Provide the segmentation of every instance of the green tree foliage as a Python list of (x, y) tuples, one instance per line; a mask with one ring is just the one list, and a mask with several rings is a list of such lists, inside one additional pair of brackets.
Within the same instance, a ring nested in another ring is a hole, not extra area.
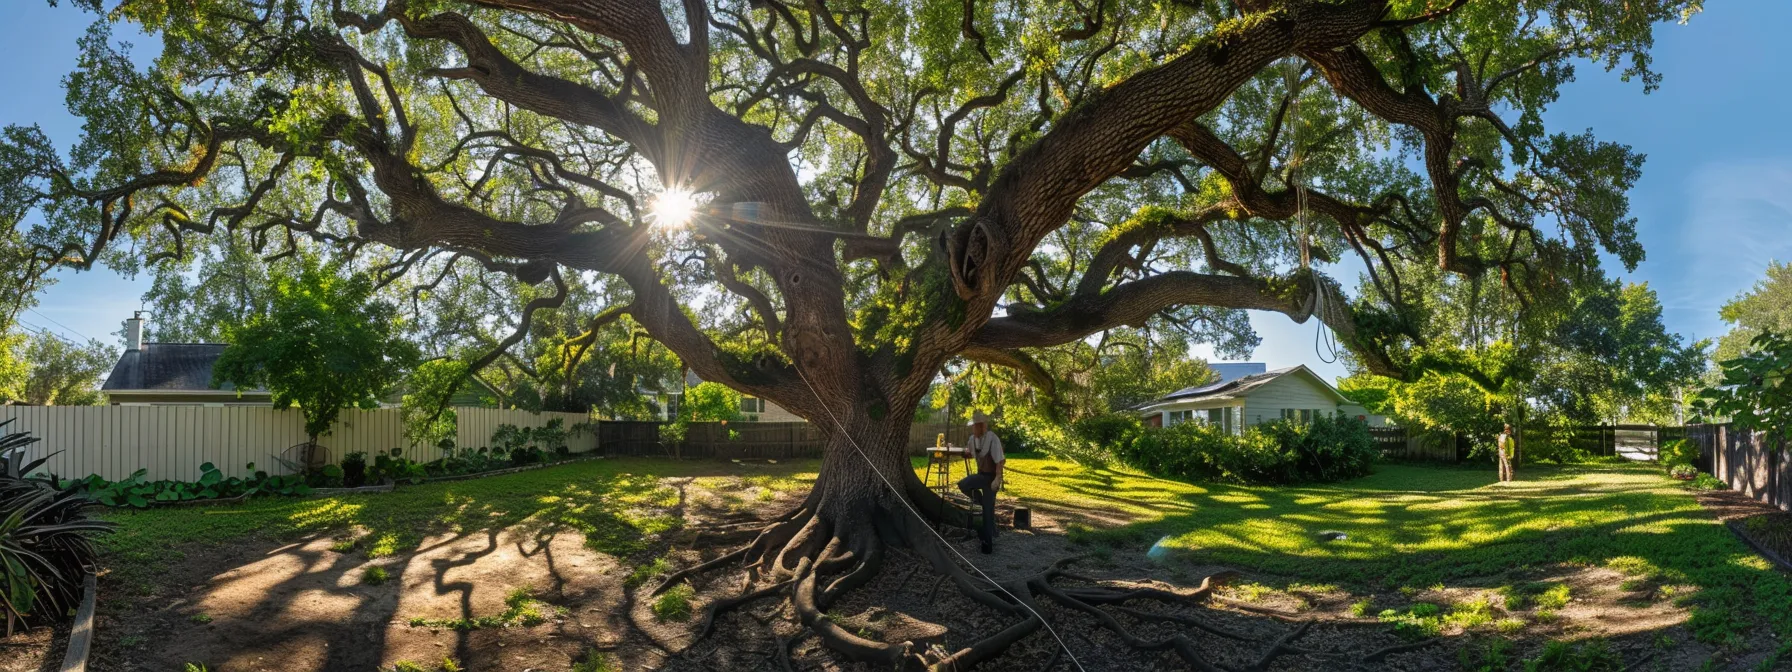
[(73, 343), (48, 332), (40, 332), (21, 343), (15, 359), (23, 364), (15, 399), (32, 405), (95, 405), (103, 402), (98, 388), (100, 378), (111, 370), (118, 358), (116, 350), (98, 341), (90, 341), (84, 345)]
[(406, 392), (401, 399), (401, 411), (406, 439), (414, 446), (435, 446), (454, 438), (457, 430), (457, 413), (447, 405), (452, 397), (468, 384), (468, 370), (465, 362), (447, 359), (437, 359), (424, 362), (415, 367), (405, 379)]
[(154, 265), (150, 287), (142, 297), (155, 318), (147, 324), (158, 342), (224, 343), (226, 329), (267, 312), (272, 301), (274, 268), (297, 273), (295, 256), (269, 262), (251, 248), (245, 236), (228, 235), (203, 239), (188, 256), (168, 259)]
[(1365, 374), (1354, 375), (1340, 384), (1341, 391), (1366, 407), (1410, 427), (1467, 434), (1479, 445), (1488, 446), (1504, 422), (1565, 425), (1626, 421), (1673, 424), (1682, 389), (1694, 383), (1702, 369), (1707, 342), (1686, 343), (1682, 337), (1666, 330), (1657, 294), (1645, 284), (1590, 282), (1549, 300), (1560, 303), (1559, 309), (1521, 305), (1502, 287), (1449, 288), (1432, 297), (1429, 308), (1462, 326), (1458, 336), (1435, 334), (1431, 348), (1414, 353), (1432, 363), (1429, 372), (1412, 382), (1402, 382)]
[[(977, 410), (1002, 416), (1006, 428), (1017, 429), (1026, 424), (1062, 424), (1124, 411), (1179, 389), (1206, 384), (1216, 377), (1203, 359), (1190, 354), (1191, 346), (1204, 338), (1168, 320), (1154, 319), (1148, 328), (1120, 328), (1103, 332), (1091, 338), (1016, 356), (1022, 368), (971, 360), (952, 373), (953, 383), (936, 385), (926, 407), (936, 413), (951, 404), (957, 421), (966, 420)], [(1238, 340), (1222, 353), (1243, 357), (1258, 340), (1245, 321), (1227, 326)], [(947, 396), (955, 389), (957, 397)]]
[(387, 393), (417, 358), (417, 347), (397, 336), (400, 328), (395, 306), (372, 299), (374, 282), (363, 274), (339, 274), (340, 268), (306, 259), (297, 274), (276, 274), (269, 310), (225, 331), (229, 346), (214, 367), (214, 383), (232, 383), (239, 389), (264, 387), (271, 392), (276, 407), (299, 406), (305, 417), (305, 430), (312, 440), (329, 432), (343, 408), (375, 406), (379, 397)]
[(1770, 445), (1784, 445), (1792, 436), (1792, 338), (1770, 331), (1764, 331), (1753, 338), (1739, 357), (1721, 362), (1722, 377), (1718, 385), (1701, 392), (1693, 406), (1701, 417), (1727, 418), (1740, 428), (1765, 432)]
[(737, 421), (741, 419), (740, 407), (742, 395), (724, 385), (713, 382), (703, 382), (686, 390), (680, 408), (680, 420), (694, 422)]
[(1718, 362), (1735, 359), (1746, 351), (1755, 337), (1764, 332), (1792, 333), (1792, 263), (1769, 262), (1765, 275), (1753, 288), (1738, 295), (1721, 308), (1720, 317), (1731, 326), (1731, 331), (1719, 339), (1712, 356)]
[[(187, 239), (233, 231), (262, 231), (255, 252), (278, 255), (303, 238), (362, 258), (382, 279), (449, 296), (487, 284), (503, 302), (459, 302), (453, 322), (490, 325), (446, 347), (477, 371), (494, 362), (511, 381), (543, 379), (538, 357), (572, 339), (529, 345), (537, 313), (564, 308), (587, 289), (629, 317), (700, 377), (767, 400), (829, 428), (831, 460), (870, 458), (879, 470), (824, 466), (810, 514), (853, 548), (874, 548), (875, 473), (906, 473), (908, 419), (943, 368), (956, 376), (968, 362), (1019, 369), (1036, 389), (1047, 387), (1036, 353), (1166, 318), (1199, 333), (1232, 334), (1246, 309), (1323, 322), (1365, 370), (1409, 381), (1501, 336), (1456, 340), (1457, 326), (1427, 304), (1427, 273), (1462, 287), (1509, 286), (1512, 300), (1551, 315), (1566, 311), (1554, 297), (1600, 282), (1602, 253), (1631, 268), (1643, 259), (1626, 199), (1643, 159), (1627, 147), (1549, 128), (1542, 113), (1586, 63), (1656, 86), (1649, 54), (1657, 25), (1698, 12), (1699, 0), (1407, 1), (1078, 2), (901, 0), (863, 3), (720, 0), (505, 0), (501, 2), (135, 0), (108, 14), (83, 45), (82, 67), (68, 79), (70, 108), (88, 124), (80, 145), (59, 153), (37, 128), (11, 126), (0, 140), (0, 212), (43, 212), (28, 238), (61, 264), (143, 263), (188, 255)], [(142, 71), (109, 38), (111, 22), (131, 22), (160, 39), (162, 55)], [(1349, 254), (1372, 276), (1354, 297), (1326, 273)], [(574, 319), (557, 330), (562, 338), (586, 332)], [(847, 426), (862, 456), (845, 454)]]

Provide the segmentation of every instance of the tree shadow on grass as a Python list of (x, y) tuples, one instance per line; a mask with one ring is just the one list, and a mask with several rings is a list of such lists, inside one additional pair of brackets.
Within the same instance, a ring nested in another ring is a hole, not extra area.
[[(1065, 488), (1089, 500), (1147, 507), (1156, 516), (1111, 528), (1081, 527), (1072, 529), (1072, 543), (1108, 548), (1107, 553), (1142, 552), (1141, 543), (1172, 550), (1192, 563), (1223, 565), (1266, 575), (1268, 580), (1336, 583), (1375, 590), (1446, 584), (1493, 588), (1551, 568), (1606, 566), (1645, 582), (1690, 587), (1677, 601), (1719, 612), (1749, 613), (1759, 622), (1783, 619), (1792, 602), (1792, 584), (1736, 539), (1688, 494), (1649, 466), (1596, 465), (1559, 468), (1530, 467), (1515, 483), (1493, 484), (1491, 476), (1451, 469), (1385, 468), (1375, 476), (1336, 484), (1291, 486), (1165, 485), (1178, 493), (1160, 505), (1127, 498), (1120, 491), (1089, 492), (1080, 484), (1110, 479), (1068, 478)], [(1343, 533), (1343, 538), (1328, 542), (1320, 532)]]
[[(634, 463), (579, 469), (570, 466), (497, 478), (403, 488), (394, 493), (307, 500), (265, 500), (209, 509), (159, 510), (119, 515), (122, 536), (108, 541), (104, 561), (114, 568), (113, 586), (150, 586), (141, 600), (120, 600), (111, 616), (126, 622), (133, 641), (181, 641), (166, 650), (163, 662), (177, 668), (186, 661), (261, 659), (309, 642), (317, 669), (371, 669), (388, 650), (388, 627), (409, 614), (399, 614), (401, 586), (420, 582), (438, 595), (454, 595), (454, 614), (428, 614), (432, 617), (480, 618), (473, 591), (505, 591), (518, 586), (492, 586), (448, 576), (480, 562), (499, 548), (501, 534), (512, 533), (520, 558), (546, 561), (546, 599), (559, 598), (569, 581), (551, 545), (561, 532), (579, 531), (587, 548), (610, 557), (625, 568), (653, 548), (655, 539), (682, 526), (683, 492), (660, 484), (661, 473), (632, 473), (624, 469), (666, 466), (674, 473), (705, 473), (709, 465)], [(258, 573), (252, 590), (233, 593), (229, 617), (198, 633), (182, 626), (197, 606), (155, 619), (140, 614), (157, 596), (183, 592), (195, 582), (194, 606), (213, 598), (225, 583)], [(451, 650), (463, 660), (484, 657), (472, 632), (459, 631)], [(387, 568), (389, 579), (384, 588), (361, 586), (358, 574), (369, 561)], [(305, 594), (335, 607), (301, 612), (293, 603)], [(352, 553), (337, 552), (326, 535), (358, 538)], [(168, 571), (177, 562), (188, 578), (175, 580)], [(472, 535), (485, 536), (483, 545), (461, 548)], [(274, 549), (267, 556), (243, 554), (247, 548)], [(145, 543), (156, 543), (157, 553), (141, 549)]]

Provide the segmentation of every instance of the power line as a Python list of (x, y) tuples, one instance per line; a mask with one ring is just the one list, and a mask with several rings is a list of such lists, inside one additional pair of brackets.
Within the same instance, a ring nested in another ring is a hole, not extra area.
[(70, 345), (78, 347), (82, 345), (65, 336), (40, 325), (35, 325), (22, 320), (17, 320), (17, 324), (24, 328), (28, 333), (39, 334), (48, 336), (64, 342)]
[(33, 308), (27, 308), (30, 312), (39, 316), (60, 327), (85, 339), (94, 340), (81, 332), (61, 323), (38, 311)]

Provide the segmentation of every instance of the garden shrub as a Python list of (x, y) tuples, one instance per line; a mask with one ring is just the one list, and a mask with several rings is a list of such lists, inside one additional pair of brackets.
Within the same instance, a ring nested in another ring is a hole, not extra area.
[(366, 484), (366, 453), (357, 451), (348, 453), (342, 458), (340, 465), (343, 472), (343, 486), (348, 487), (360, 487)]
[[(5, 624), (0, 636), (11, 636), (16, 624), (31, 625), (51, 622), (69, 613), (81, 596), (83, 576), (97, 566), (92, 538), (111, 530), (111, 523), (88, 518), (91, 501), (73, 488), (57, 488), (44, 479), (20, 477), (16, 474), (29, 474), (44, 463), (45, 457), (26, 465), (15, 474), (0, 471), (0, 511), (10, 517), (0, 523), (0, 618)], [(0, 437), (0, 465), (12, 454), (38, 441), (23, 432)]]
[(1344, 416), (1319, 416), (1309, 423), (1297, 423), (1281, 421), (1259, 425), (1260, 430), (1273, 436), (1284, 451), (1293, 455), (1295, 459), (1292, 481), (1330, 482), (1367, 475), (1378, 450), (1365, 422)]
[(1319, 417), (1309, 424), (1277, 421), (1248, 428), (1242, 435), (1229, 434), (1219, 427), (1198, 423), (1184, 423), (1165, 428), (1145, 428), (1131, 440), (1114, 443), (1116, 455), (1129, 466), (1160, 476), (1188, 480), (1215, 480), (1245, 483), (1281, 483), (1334, 481), (1367, 475), (1377, 450), (1364, 422), (1344, 417)]
[[(1589, 456), (1587, 452), (1574, 447), (1571, 430), (1564, 428), (1546, 431), (1527, 431), (1520, 441), (1519, 449), (1521, 459), (1525, 462), (1551, 462), (1559, 465), (1585, 461)], [(1498, 459), (1493, 454), (1489, 453), (1490, 459)]]
[(1672, 470), (1675, 466), (1685, 465), (1689, 466), (1693, 465), (1699, 454), (1698, 446), (1689, 439), (1677, 439), (1661, 444), (1658, 455), (1658, 462), (1662, 468)]

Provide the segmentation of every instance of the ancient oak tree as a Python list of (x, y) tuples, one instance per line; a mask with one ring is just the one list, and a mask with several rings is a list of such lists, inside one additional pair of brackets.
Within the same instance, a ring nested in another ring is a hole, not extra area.
[[(85, 42), (81, 69), (70, 78), (70, 107), (88, 122), (83, 142), (64, 157), (35, 128), (10, 127), (0, 150), (0, 194), (13, 217), (41, 217), (29, 232), (40, 258), (74, 265), (155, 263), (186, 256), (193, 236), (243, 235), (265, 255), (287, 254), (301, 239), (376, 258), (385, 277), (449, 264), (507, 274), (545, 290), (528, 300), (528, 312), (555, 308), (567, 291), (567, 277), (603, 276), (627, 284), (628, 296), (616, 305), (704, 379), (776, 403), (821, 426), (829, 438), (819, 480), (801, 507), (776, 520), (745, 547), (693, 572), (747, 568), (753, 581), (744, 598), (785, 591), (798, 613), (834, 649), (855, 660), (970, 665), (1035, 631), (1042, 625), (1024, 605), (989, 591), (928, 542), (923, 518), (964, 521), (913, 476), (903, 448), (912, 414), (943, 366), (960, 359), (1014, 367), (1049, 385), (1028, 352), (1168, 315), (1186, 325), (1239, 324), (1242, 309), (1322, 322), (1366, 371), (1404, 377), (1427, 363), (1424, 298), (1401, 278), (1420, 267), (1465, 280), (1487, 280), (1527, 301), (1598, 274), (1599, 254), (1641, 260), (1624, 194), (1642, 163), (1627, 147), (1598, 141), (1590, 133), (1550, 133), (1540, 115), (1578, 67), (1608, 68), (1653, 87), (1652, 31), (1663, 21), (1685, 20), (1698, 0), (128, 0), (109, 12)], [(955, 653), (868, 640), (822, 616), (830, 601), (875, 575), (890, 546), (909, 547), (1014, 626)], [(1013, 588), (1077, 610), (1095, 610), (1115, 597), (1101, 590), (1054, 588), (1055, 569)], [(131, 22), (162, 39), (164, 53), (146, 70), (109, 40), (109, 22)], [(1186, 641), (1136, 642), (1206, 665)], [(1326, 268), (1363, 276), (1354, 292), (1324, 274)]]

